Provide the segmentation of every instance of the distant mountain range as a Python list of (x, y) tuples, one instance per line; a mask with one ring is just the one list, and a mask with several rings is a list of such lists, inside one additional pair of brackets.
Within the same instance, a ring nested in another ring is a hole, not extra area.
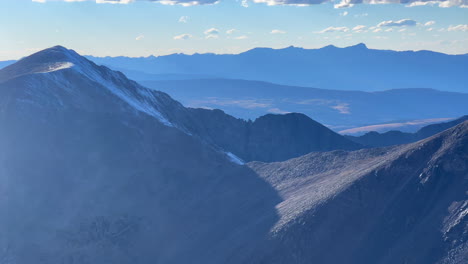
[(0, 70), (0, 254), (0, 263), (31, 264), (119, 263), (210, 264), (310, 263), (387, 264), (400, 263), (419, 264), (436, 263), (461, 264), (468, 256), (467, 234), (468, 212), (468, 120), (430, 138), (412, 144), (381, 148), (354, 150), (363, 147), (302, 114), (267, 115), (252, 121), (237, 119), (219, 110), (186, 108), (165, 93), (147, 88), (129, 79), (123, 74), (95, 64), (71, 50), (58, 46), (34, 54)]
[(366, 133), (365, 135), (359, 136), (351, 136), (347, 135), (345, 137), (355, 142), (364, 146), (373, 147), (381, 147), (394, 145), (411, 143), (420, 140), (427, 138), (466, 121), (468, 121), (468, 115), (466, 115), (450, 122), (438, 123), (426, 126), (420, 129), (414, 133), (407, 133), (399, 131), (394, 130), (383, 133), (373, 132)]
[(430, 88), (445, 91), (468, 92), (468, 78), (464, 71), (468, 66), (468, 55), (450, 55), (429, 51), (397, 51), (368, 49), (363, 43), (354, 46), (343, 48), (328, 46), (318, 49), (307, 49), (292, 47), (281, 49), (257, 48), (238, 54), (195, 54), (191, 55), (177, 54), (164, 56), (140, 58), (116, 57), (87, 57), (98, 64), (104, 65), (123, 72), (136, 81), (179, 79), (222, 78), (265, 81), (279, 84), (320, 88), (324, 89), (343, 90), (378, 91), (403, 88)]
[(265, 82), (223, 79), (202, 79), (198, 80), (158, 81), (146, 81), (140, 82), (146, 87), (166, 92), (186, 106), (198, 108), (218, 108), (233, 116), (253, 120), (268, 113), (285, 113), (292, 112), (303, 113), (324, 124), (331, 127), (337, 131), (363, 126), (426, 119), (432, 119), (447, 118), (455, 118), (468, 113), (468, 93), (443, 92), (431, 89), (401, 89), (378, 92), (346, 91), (331, 90), (279, 85)]

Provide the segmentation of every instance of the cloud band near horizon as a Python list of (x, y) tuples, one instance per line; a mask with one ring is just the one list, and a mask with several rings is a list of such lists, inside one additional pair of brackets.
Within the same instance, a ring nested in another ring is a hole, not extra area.
[[(334, 3), (334, 8), (348, 8), (360, 4), (369, 4), (373, 5), (380, 4), (402, 4), (410, 7), (431, 5), (432, 6), (437, 6), (443, 8), (455, 7), (468, 8), (468, 0), (335, 0), (261, 0), (251, 0), (251, 2), (265, 4), (269, 6), (283, 5), (302, 6), (307, 6), (320, 4), (329, 2), (330, 3)], [(153, 2), (168, 5), (197, 6), (195, 5), (210, 5), (219, 3), (222, 0), (31, 0), (34, 2), (43, 3), (56, 1), (69, 2), (79, 2), (92, 1), (101, 4), (128, 4), (136, 2)], [(249, 5), (243, 5), (247, 7)]]

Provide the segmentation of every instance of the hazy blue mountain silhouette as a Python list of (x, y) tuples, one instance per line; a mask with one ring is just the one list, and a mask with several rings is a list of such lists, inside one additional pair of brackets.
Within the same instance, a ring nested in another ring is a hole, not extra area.
[(145, 58), (109, 57), (87, 57), (98, 63), (127, 72), (134, 77), (139, 78), (137, 72), (154, 74), (154, 77), (142, 74), (143, 79), (137, 81), (150, 80), (161, 80), (161, 74), (173, 74), (186, 77), (213, 76), (220, 78), (228, 78), (264, 81), (287, 85), (314, 87), (326, 89), (374, 91), (401, 88), (431, 88), (446, 91), (468, 92), (468, 78), (464, 71), (468, 66), (468, 56), (462, 55), (450, 55), (429, 51), (405, 51), (377, 50), (369, 49), (362, 43), (357, 45), (344, 48), (329, 46), (318, 49), (307, 49), (292, 47), (282, 49), (256, 48), (236, 55), (198, 54), (189, 55), (179, 54)]
[(466, 121), (468, 120), (468, 115), (462, 117), (452, 121), (448, 122), (438, 123), (426, 126), (420, 129), (414, 133), (407, 133), (399, 131), (389, 131), (384, 133), (372, 132), (367, 133), (361, 136), (350, 136), (346, 135), (345, 137), (351, 140), (364, 146), (373, 147), (381, 147), (394, 145), (411, 143), (420, 140), (427, 138)]
[(346, 128), (406, 120), (459, 117), (468, 113), (468, 93), (443, 92), (431, 89), (399, 89), (377, 92), (343, 91), (279, 85), (265, 82), (224, 79), (200, 79), (198, 80), (185, 80), (145, 81), (141, 83), (147, 87), (166, 92), (185, 105), (192, 107), (219, 108), (231, 115), (246, 119), (254, 119), (268, 113), (277, 113), (294, 112), (303, 113), (323, 124), (332, 126), (341, 131)]

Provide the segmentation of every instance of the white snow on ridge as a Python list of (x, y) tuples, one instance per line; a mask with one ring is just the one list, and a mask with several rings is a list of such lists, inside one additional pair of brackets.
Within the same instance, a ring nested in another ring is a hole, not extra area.
[[(139, 87), (137, 91), (141, 94), (145, 94), (147, 100), (143, 100), (139, 99), (127, 89), (122, 89), (117, 86), (112, 82), (105, 79), (100, 75), (96, 72), (82, 71), (82, 73), (88, 76), (92, 80), (98, 83), (106, 88), (115, 95), (138, 111), (145, 113), (155, 118), (163, 124), (170, 127), (173, 127), (173, 124), (166, 119), (158, 110), (155, 106), (158, 103), (156, 98), (149, 90), (141, 91), (147, 88)], [(116, 76), (112, 70), (110, 73), (114, 75), (115, 78), (120, 78), (120, 76)]]
[(58, 62), (60, 63), (55, 63), (47, 66), (49, 67), (44, 71), (38, 72), (41, 73), (46, 73), (53, 72), (65, 69), (71, 68), (76, 65), (72, 64), (74, 63), (68, 62)]
[[(82, 75), (98, 85), (102, 86), (127, 104), (132, 108), (138, 111), (149, 115), (155, 118), (163, 124), (172, 127), (174, 126), (159, 110), (161, 103), (157, 93), (128, 81), (125, 77), (111, 70), (95, 64), (73, 51), (58, 46), (45, 51), (51, 62), (45, 63), (34, 69), (34, 73), (38, 73), (42, 74), (49, 73), (49, 78), (54, 78), (54, 81), (58, 81), (65, 82), (67, 78), (63, 78), (62, 74), (55, 74), (62, 70), (73, 68), (73, 71)], [(71, 93), (80, 91), (68, 90)], [(54, 61), (55, 57), (58, 60)]]
[(226, 154), (231, 162), (235, 163), (239, 165), (244, 165), (245, 163), (244, 161), (232, 153), (230, 152), (226, 152)]

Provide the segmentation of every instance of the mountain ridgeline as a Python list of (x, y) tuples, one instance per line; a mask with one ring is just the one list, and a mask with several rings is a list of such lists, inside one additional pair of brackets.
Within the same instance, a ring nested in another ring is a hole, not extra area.
[(120, 70), (139, 81), (176, 79), (225, 78), (263, 81), (286, 85), (316, 87), (325, 89), (344, 90), (377, 91), (401, 88), (429, 88), (446, 91), (466, 92), (468, 80), (464, 70), (468, 67), (468, 55), (450, 55), (429, 51), (404, 51), (376, 50), (367, 48), (365, 44), (359, 44), (354, 46), (339, 48), (331, 45), (318, 49), (307, 49), (291, 47), (281, 49), (257, 48), (238, 54), (195, 54), (191, 55), (177, 54), (155, 57), (139, 58), (117, 57), (88, 57), (96, 63), (106, 65), (114, 69)]
[(269, 114), (256, 119), (255, 121), (247, 121), (235, 118), (226, 114), (222, 110), (190, 109), (193, 114), (195, 120), (199, 120), (202, 125), (197, 127), (196, 134), (203, 135), (216, 145), (220, 146), (247, 161), (280, 161), (306, 154), (312, 151), (326, 151), (339, 149), (346, 150), (355, 150), (363, 147), (359, 144), (355, 143), (336, 133), (319, 123), (302, 114), (293, 113), (281, 115)]
[(141, 81), (144, 86), (167, 93), (187, 107), (220, 109), (233, 116), (245, 119), (254, 119), (269, 113), (297, 112), (313, 117), (316, 121), (341, 130), (363, 126), (393, 122), (400, 120), (416, 120), (464, 116), (468, 111), (468, 93), (442, 91), (417, 87), (413, 88), (397, 89), (373, 92), (333, 90), (275, 84), (266, 82), (228, 79), (192, 79), (190, 80), (175, 80)]
[(468, 120), (468, 116), (464, 116), (455, 120), (448, 122), (429, 125), (422, 128), (415, 133), (407, 133), (399, 131), (390, 131), (383, 133), (373, 132), (369, 132), (364, 135), (360, 136), (350, 136), (346, 135), (345, 137), (363, 146), (372, 147), (381, 147), (394, 145), (411, 143), (420, 140), (427, 138), (459, 124), (463, 122)]
[(186, 108), (165, 93), (146, 88), (107, 67), (99, 66), (70, 50), (57, 46), (32, 55), (0, 70), (0, 249), (0, 263), (27, 264), (90, 264), (94, 263), (145, 264), (203, 264), (318, 263), (382, 264), (399, 263), (422, 264), (462, 264), (468, 256), (468, 201), (466, 195), (468, 184), (468, 120), (430, 138), (410, 144), (382, 148), (354, 150), (362, 146), (337, 134), (302, 114), (268, 115), (249, 122), (237, 119), (218, 110), (194, 109)]

